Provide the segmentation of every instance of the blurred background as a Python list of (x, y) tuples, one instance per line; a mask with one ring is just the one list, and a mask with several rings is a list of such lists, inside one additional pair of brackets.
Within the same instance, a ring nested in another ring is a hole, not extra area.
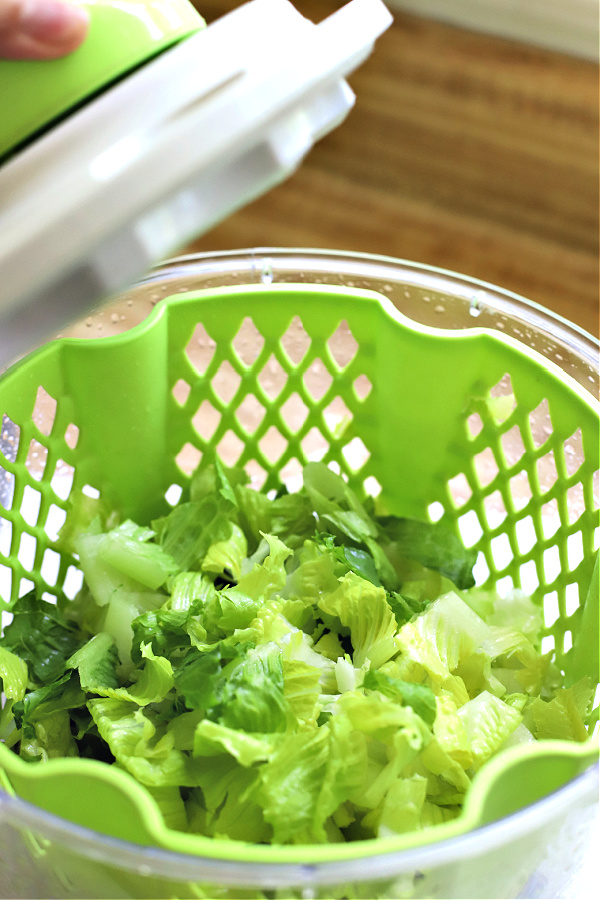
[[(204, 235), (184, 251), (210, 251), (262, 246), (311, 247), (380, 253), (452, 269), (510, 289), (558, 313), (597, 336), (599, 276), (598, 247), (598, 3), (592, 0), (386, 0), (396, 21), (377, 43), (374, 53), (349, 80), (358, 100), (347, 121), (317, 144), (291, 178)], [(316, 23), (343, 5), (343, 0), (294, 0), (295, 7)], [(241, 4), (241, 0), (192, 0), (208, 23)]]

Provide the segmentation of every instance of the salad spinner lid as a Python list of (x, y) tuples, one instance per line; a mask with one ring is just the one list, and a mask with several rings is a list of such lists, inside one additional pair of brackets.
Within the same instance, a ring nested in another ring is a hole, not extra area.
[(340, 123), (353, 105), (354, 96), (344, 78), (368, 56), (377, 37), (389, 26), (392, 18), (381, 0), (353, 0), (317, 25), (306, 19), (286, 0), (252, 0), (217, 21), (184, 37), (62, 120), (7, 161), (0, 170), (0, 364), (13, 359), (86, 311), (92, 304), (120, 290), (155, 263), (291, 174), (317, 140)]

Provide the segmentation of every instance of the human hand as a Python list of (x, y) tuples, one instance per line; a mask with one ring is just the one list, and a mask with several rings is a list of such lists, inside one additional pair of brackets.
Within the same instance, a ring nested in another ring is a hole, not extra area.
[(81, 7), (74, 5), (67, 0), (6, 0), (0, 0), (0, 58), (9, 59), (27, 59), (46, 60), (61, 57), (74, 51), (84, 40), (88, 30), (89, 18), (87, 11)]

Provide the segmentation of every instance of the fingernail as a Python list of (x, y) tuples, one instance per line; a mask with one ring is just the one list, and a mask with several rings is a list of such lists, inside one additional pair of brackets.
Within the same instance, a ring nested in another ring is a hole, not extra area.
[(20, 21), (22, 30), (30, 37), (45, 44), (56, 45), (68, 44), (83, 37), (88, 25), (89, 19), (87, 11), (78, 6), (53, 0), (25, 0), (22, 7)]

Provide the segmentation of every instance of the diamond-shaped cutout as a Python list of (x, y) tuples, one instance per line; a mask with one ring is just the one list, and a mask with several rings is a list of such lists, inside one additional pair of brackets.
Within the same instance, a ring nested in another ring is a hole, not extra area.
[(501, 435), (501, 442), (503, 455), (508, 467), (513, 467), (521, 460), (526, 450), (521, 433), (520, 429), (515, 425), (508, 431)]
[(364, 482), (364, 489), (366, 495), (374, 498), (379, 496), (382, 491), (382, 486), (378, 480), (375, 476), (368, 476)]
[(510, 376), (507, 372), (498, 383), (491, 388), (490, 393), (490, 399), (487, 404), (489, 413), (492, 419), (496, 424), (500, 424), (508, 419), (516, 407), (516, 402)]
[(444, 507), (442, 503), (438, 501), (434, 501), (429, 505), (427, 510), (429, 519), (432, 522), (436, 522), (440, 520), (444, 515), (445, 511)]
[(266, 482), (268, 475), (267, 471), (254, 459), (250, 459), (245, 465), (244, 468), (250, 480), (250, 486), (256, 490), (261, 490)]
[(60, 507), (52, 503), (49, 507), (44, 528), (45, 532), (49, 539), (52, 542), (57, 540), (60, 531), (66, 520), (66, 511)]
[(170, 506), (175, 507), (181, 498), (183, 491), (182, 486), (176, 483), (172, 483), (168, 488), (165, 493), (165, 499)]
[(21, 536), (18, 553), (18, 560), (26, 571), (32, 572), (34, 568), (37, 545), (36, 539), (30, 534), (24, 531)]
[(494, 529), (504, 521), (507, 515), (507, 511), (505, 507), (504, 499), (499, 490), (495, 490), (484, 498), (484, 503), (487, 522), (491, 529)]
[(57, 401), (45, 390), (43, 386), (39, 386), (37, 392), (32, 414), (32, 418), (34, 423), (40, 432), (46, 436), (50, 435), (55, 420), (57, 408)]
[(175, 461), (181, 471), (187, 475), (191, 475), (198, 466), (202, 458), (202, 454), (200, 450), (187, 441), (175, 457)]
[(15, 475), (0, 466), (0, 506), (7, 510), (11, 510), (14, 496), (15, 484)]
[(6, 558), (10, 555), (12, 539), (12, 523), (7, 520), (2, 520), (0, 523), (0, 556)]
[(309, 412), (308, 408), (298, 393), (294, 392), (284, 403), (281, 408), (281, 416), (292, 434), (296, 433), (301, 429), (305, 422)]
[(483, 530), (477, 514), (474, 509), (467, 512), (458, 519), (459, 530), (462, 540), (466, 547), (471, 547), (478, 543), (483, 535)]
[(276, 463), (281, 457), (287, 448), (288, 443), (285, 437), (272, 425), (259, 442), (259, 446), (265, 458), (272, 464)]
[(491, 448), (487, 447), (474, 457), (473, 461), (475, 466), (477, 476), (480, 486), (485, 487), (492, 483), (498, 474), (499, 468)]
[(35, 439), (31, 439), (29, 447), (26, 462), (26, 466), (29, 473), (36, 481), (41, 481), (44, 473), (47, 457), (47, 448), (40, 443)]
[(311, 340), (303, 325), (299, 316), (295, 316), (281, 339), (281, 345), (286, 355), (293, 364), (297, 366), (302, 362), (311, 344)]
[(204, 400), (200, 405), (196, 413), (192, 418), (192, 424), (197, 434), (207, 442), (212, 439), (218, 427), (221, 420), (221, 414), (208, 400)]
[(368, 397), (372, 389), (372, 383), (366, 374), (362, 373), (353, 381), (353, 386), (355, 394), (358, 400), (363, 401)]
[(235, 414), (238, 422), (246, 434), (251, 435), (255, 433), (264, 418), (266, 412), (265, 408), (253, 394), (247, 394), (238, 407)]
[(559, 510), (557, 500), (553, 498), (541, 506), (541, 511), (542, 527), (544, 538), (549, 538), (556, 534), (561, 524)]
[(7, 415), (2, 415), (2, 425), (0, 431), (0, 451), (5, 458), (11, 462), (15, 462), (20, 439), (20, 427), (10, 419)]
[(294, 457), (286, 462), (279, 472), (279, 478), (281, 483), (285, 485), (289, 492), (296, 492), (302, 488), (303, 482), (303, 465)]
[(551, 489), (558, 479), (558, 474), (555, 457), (553, 451), (549, 451), (537, 460), (536, 465), (541, 492), (545, 493)]
[(216, 347), (216, 343), (209, 335), (202, 323), (198, 323), (195, 328), (191, 338), (186, 347), (185, 352), (188, 359), (193, 367), (199, 374), (204, 375), (208, 369), (215, 353)]
[(345, 320), (340, 323), (335, 331), (327, 341), (327, 345), (332, 358), (340, 370), (344, 369), (355, 357), (358, 351), (359, 346), (347, 322)]
[(535, 447), (538, 448), (545, 444), (553, 431), (547, 399), (545, 399), (529, 414), (529, 423), (532, 440)]
[(364, 443), (359, 437), (355, 437), (347, 444), (342, 449), (342, 453), (350, 469), (355, 472), (359, 471), (365, 464), (371, 455)]
[(218, 370), (212, 379), (211, 383), (214, 391), (218, 398), (225, 404), (230, 404), (237, 393), (241, 380), (241, 376), (233, 367), (229, 361), (226, 360), (221, 363)]
[(79, 428), (75, 424), (71, 423), (67, 427), (65, 434), (65, 442), (68, 447), (73, 450), (76, 448), (79, 438)]
[(495, 567), (499, 571), (505, 570), (513, 559), (513, 555), (508, 535), (503, 533), (491, 539), (490, 544)]
[(552, 584), (559, 576), (562, 568), (559, 549), (556, 545), (552, 545), (543, 552), (543, 563), (544, 579), (546, 584)]
[(265, 340), (263, 336), (250, 317), (246, 317), (243, 321), (237, 333), (232, 341), (233, 348), (238, 358), (243, 365), (249, 368), (254, 364), (260, 355), (264, 346)]
[(582, 482), (578, 482), (567, 489), (567, 501), (569, 520), (571, 524), (577, 521), (581, 516), (585, 510), (585, 499)]
[(329, 431), (332, 436), (337, 437), (344, 433), (345, 430), (352, 420), (352, 415), (341, 396), (336, 396), (328, 405), (324, 411), (324, 416), (325, 422)]
[(192, 387), (183, 379), (180, 377), (173, 387), (172, 393), (175, 400), (179, 406), (183, 407), (187, 401)]
[(479, 413), (472, 413), (467, 419), (467, 435), (470, 439), (474, 439), (477, 437), (484, 427), (483, 422)]
[(60, 564), (61, 558), (59, 554), (51, 549), (49, 548), (45, 550), (40, 569), (40, 573), (42, 578), (48, 585), (52, 586), (56, 585), (60, 569)]
[(453, 503), (456, 508), (462, 507), (469, 500), (472, 495), (472, 490), (464, 473), (459, 473), (451, 479), (448, 483), (449, 490), (452, 497)]
[(41, 503), (41, 493), (26, 484), (23, 490), (23, 494), (20, 511), (25, 522), (32, 527), (37, 525)]
[(532, 497), (532, 490), (526, 470), (522, 470), (509, 481), (512, 503), (516, 511), (522, 510), (530, 501)]
[(300, 442), (304, 456), (307, 461), (321, 461), (328, 451), (330, 446), (329, 442), (316, 427), (312, 427)]
[(567, 550), (568, 566), (569, 570), (574, 571), (584, 559), (583, 537), (581, 532), (577, 531), (567, 537)]
[(545, 594), (544, 599), (543, 610), (544, 622), (547, 628), (551, 626), (560, 618), (560, 610), (558, 600), (558, 596), (556, 590)]
[(219, 456), (224, 464), (231, 467), (237, 464), (244, 450), (245, 445), (237, 435), (232, 430), (228, 430), (219, 443), (216, 448)]
[(313, 399), (319, 401), (325, 396), (332, 384), (333, 378), (321, 359), (317, 358), (311, 364), (303, 376), (303, 381), (307, 392)]
[(564, 442), (564, 458), (566, 470), (569, 477), (573, 476), (581, 466), (585, 459), (583, 450), (582, 433), (579, 427), (571, 437)]
[(517, 521), (515, 527), (519, 552), (522, 556), (528, 554), (538, 542), (534, 522), (530, 515), (523, 518)]
[(285, 386), (288, 378), (287, 374), (280, 363), (272, 353), (264, 367), (258, 375), (258, 381), (266, 396), (272, 399), (277, 398)]

